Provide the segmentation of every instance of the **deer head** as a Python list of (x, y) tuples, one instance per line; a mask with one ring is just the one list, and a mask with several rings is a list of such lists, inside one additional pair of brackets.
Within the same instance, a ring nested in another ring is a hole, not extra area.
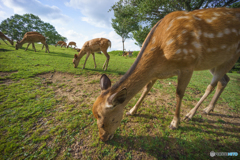
[(23, 46), (19, 43), (19, 41), (17, 41), (17, 43), (15, 45), (15, 49), (17, 50)]
[(109, 78), (104, 74), (103, 74), (100, 79), (101, 95), (98, 97), (93, 106), (93, 112), (94, 116), (97, 120), (97, 123), (99, 131), (99, 135), (102, 141), (107, 141), (108, 139), (112, 139), (115, 131), (120, 125), (123, 115), (124, 101), (126, 100), (127, 94), (127, 90), (128, 89), (124, 88), (119, 91), (114, 92), (116, 93), (110, 93), (109, 90), (111, 87), (111, 82)]

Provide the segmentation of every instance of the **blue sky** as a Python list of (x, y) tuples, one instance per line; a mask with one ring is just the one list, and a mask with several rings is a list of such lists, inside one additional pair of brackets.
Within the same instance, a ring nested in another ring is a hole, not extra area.
[[(115, 33), (114, 29), (111, 26), (111, 18), (114, 18), (113, 11), (108, 12), (111, 7), (117, 0), (0, 0), (0, 22), (7, 18), (15, 14), (19, 14), (21, 15), (29, 13), (39, 16), (43, 21), (52, 24), (56, 29), (58, 33), (65, 37), (67, 37), (68, 41), (74, 41), (77, 43), (77, 47), (81, 48), (84, 42), (91, 39), (96, 38), (102, 37), (110, 39), (112, 43), (112, 47), (108, 51), (115, 50), (122, 50), (122, 44), (121, 37)], [(138, 46), (134, 44), (134, 40), (130, 39), (127, 39), (124, 45), (126, 50), (141, 50)]]

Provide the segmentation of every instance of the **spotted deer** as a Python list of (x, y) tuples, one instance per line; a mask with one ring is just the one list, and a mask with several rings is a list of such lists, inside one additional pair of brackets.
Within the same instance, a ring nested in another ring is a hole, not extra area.
[(129, 101), (144, 87), (143, 93), (135, 105), (126, 115), (134, 115), (137, 111), (144, 98), (155, 83), (157, 79), (165, 79), (174, 76), (178, 76), (178, 81), (176, 91), (176, 112), (170, 125), (170, 129), (174, 129), (178, 128), (180, 121), (180, 107), (184, 93), (194, 71), (209, 70), (213, 76), (212, 80), (202, 97), (193, 109), (186, 115), (185, 120), (190, 120), (195, 114), (200, 105), (214, 89), (216, 86), (216, 91), (208, 107), (204, 109), (205, 113), (209, 114), (209, 112), (214, 110), (214, 107), (220, 95), (223, 91), (230, 79), (226, 74), (229, 71), (240, 56), (240, 9), (217, 8), (197, 10), (191, 12), (179, 11), (173, 12), (167, 15), (152, 28), (144, 42), (139, 54), (134, 63), (122, 78), (115, 84), (111, 87), (111, 81), (104, 73), (100, 79), (101, 94), (94, 103), (92, 111), (97, 121), (100, 139), (104, 141), (113, 138), (114, 133), (120, 124), (123, 116), (123, 112), (124, 108)]
[(58, 41), (55, 45), (56, 48), (58, 45), (61, 45), (66, 42), (63, 41)]
[(68, 46), (67, 44), (67, 48), (71, 45), (72, 46), (73, 44), (76, 48), (76, 43), (74, 42), (69, 42)]
[[(35, 51), (36, 53), (36, 51), (35, 47), (33, 43), (37, 42), (41, 42), (46, 48), (45, 52), (47, 52), (47, 50), (49, 54), (49, 50), (48, 45), (46, 42), (46, 37), (45, 37), (39, 33), (37, 32), (27, 32), (26, 34), (25, 32), (23, 39), (19, 42), (18, 40), (15, 46), (16, 51), (17, 50), (22, 47), (22, 45), (26, 43), (31, 44), (32, 42), (33, 46), (33, 47)], [(29, 46), (28, 44), (27, 48)]]
[(107, 50), (110, 46), (111, 48), (111, 41), (105, 38), (96, 38), (85, 42), (78, 55), (76, 53), (73, 60), (74, 68), (78, 68), (77, 67), (82, 57), (86, 54), (87, 54), (82, 70), (83, 68), (84, 70), (86, 62), (90, 54), (92, 54), (95, 66), (96, 69), (95, 54), (94, 52), (100, 52), (102, 51), (106, 57), (107, 58), (103, 66), (103, 69), (106, 70), (107, 70), (108, 64), (110, 57), (108, 53), (107, 54)]

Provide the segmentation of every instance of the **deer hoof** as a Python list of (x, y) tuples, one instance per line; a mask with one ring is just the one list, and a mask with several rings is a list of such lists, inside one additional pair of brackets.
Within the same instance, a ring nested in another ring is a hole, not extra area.
[(172, 130), (176, 130), (177, 128), (172, 125), (171, 125), (168, 127)]

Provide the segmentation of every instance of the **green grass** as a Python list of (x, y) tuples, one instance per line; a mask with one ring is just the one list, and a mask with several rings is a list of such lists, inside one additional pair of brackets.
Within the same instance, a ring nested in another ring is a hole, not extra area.
[[(77, 52), (71, 49), (49, 46), (50, 54), (41, 50), (42, 45), (35, 44), (37, 52), (29, 47), (28, 51), (24, 51), (26, 45), (21, 49), (15, 50), (14, 46), (7, 46), (1, 40), (0, 51), (0, 84), (0, 159), (71, 159), (75, 158), (82, 159), (210, 159), (209, 153), (213, 151), (218, 152), (239, 152), (240, 126), (239, 108), (240, 104), (239, 92), (240, 88), (240, 74), (228, 73), (231, 80), (218, 101), (215, 111), (210, 115), (203, 115), (199, 112), (208, 105), (213, 95), (212, 93), (203, 103), (191, 122), (181, 121), (180, 127), (176, 130), (170, 130), (168, 127), (173, 117), (176, 103), (175, 97), (177, 77), (157, 81), (144, 101), (135, 116), (129, 117), (125, 116), (111, 141), (105, 143), (99, 140), (97, 125), (91, 111), (94, 101), (100, 92), (99, 81), (101, 74), (106, 73), (115, 82), (124, 74), (133, 63), (136, 56), (131, 58), (119, 56), (117, 51), (109, 52), (110, 56), (108, 71), (101, 70), (106, 59), (103, 54), (95, 54), (98, 68), (94, 69), (94, 64), (91, 57), (87, 60), (86, 69), (81, 70), (86, 56), (81, 60), (78, 68), (74, 68), (72, 62), (73, 57)], [(181, 118), (196, 104), (203, 94), (212, 77), (208, 71), (194, 72), (183, 99)], [(138, 93), (126, 106), (125, 113), (136, 103), (142, 93)], [(50, 75), (59, 76), (55, 81), (48, 79)], [(50, 74), (45, 77), (40, 77), (45, 73)], [(227, 157), (216, 157), (221, 160)]]

